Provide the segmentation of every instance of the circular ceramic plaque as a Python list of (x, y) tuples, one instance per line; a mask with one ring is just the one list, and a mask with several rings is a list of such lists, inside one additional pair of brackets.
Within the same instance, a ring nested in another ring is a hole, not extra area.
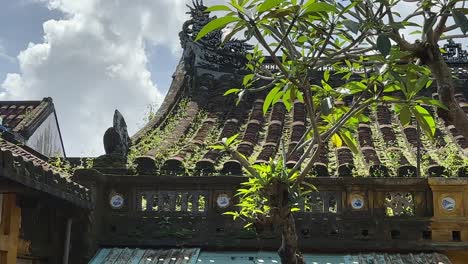
[(455, 209), (456, 203), (454, 199), (450, 197), (444, 197), (441, 202), (442, 208), (447, 211), (453, 211)]
[(216, 199), (217, 203), (217, 204), (219, 208), (224, 208), (228, 207), (230, 203), (230, 199), (228, 195), (226, 194), (220, 194), (219, 196), (218, 194), (217, 201)]
[(118, 194), (114, 194), (110, 199), (110, 204), (113, 209), (119, 209), (123, 207), (124, 203), (124, 199), (122, 195)]
[(363, 208), (364, 206), (364, 198), (360, 195), (354, 195), (351, 200), (351, 204), (352, 208), (358, 210)]

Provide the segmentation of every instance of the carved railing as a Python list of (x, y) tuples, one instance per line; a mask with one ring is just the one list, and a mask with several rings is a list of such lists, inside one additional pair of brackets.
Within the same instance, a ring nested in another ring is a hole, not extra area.
[[(236, 210), (237, 197), (233, 195), (246, 177), (226, 176), (199, 177), (167, 176), (127, 176), (103, 175), (94, 170), (82, 171), (76, 179), (94, 190), (96, 202), (95, 218), (100, 219), (93, 224), (96, 229), (95, 234), (99, 245), (126, 246), (193, 246), (211, 248), (276, 249), (280, 244), (279, 233), (275, 227), (266, 225), (257, 226), (257, 232), (243, 228), (245, 222), (233, 220), (223, 212)], [(298, 205), (300, 212), (295, 213), (295, 217), (300, 243), (305, 250), (323, 249), (370, 250), (388, 249), (413, 250), (437, 250), (445, 247), (466, 245), (464, 231), (456, 230), (444, 230), (442, 225), (437, 225), (437, 235), (442, 232), (446, 238), (443, 244), (433, 239), (433, 231), (434, 214), (433, 194), (426, 178), (406, 178), (392, 177), (382, 178), (360, 177), (319, 177), (307, 179), (320, 191), (311, 193)], [(453, 233), (456, 237), (449, 237)]]

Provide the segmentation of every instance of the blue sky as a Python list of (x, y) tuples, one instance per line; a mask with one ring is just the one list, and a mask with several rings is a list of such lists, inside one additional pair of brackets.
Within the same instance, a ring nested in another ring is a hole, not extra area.
[(112, 117), (114, 109), (119, 109), (127, 119), (130, 134), (135, 133), (144, 123), (144, 119), (149, 105), (159, 106), (169, 86), (181, 52), (179, 45), (178, 34), (185, 19), (185, 1), (160, 0), (156, 1), (82, 0), (22, 0), (16, 1), (0, 0), (0, 95), (0, 100), (33, 100), (49, 96), (53, 98), (59, 119), (66, 150), (68, 156), (76, 156), (99, 155), (103, 153), (102, 136), (107, 128), (112, 125)]
[(20, 51), (26, 48), (29, 42), (41, 42), (43, 34), (42, 33), (42, 23), (47, 20), (61, 17), (60, 13), (48, 9), (43, 5), (38, 3), (19, 1), (14, 1), (2, 0), (2, 7), (0, 10), (0, 54), (0, 79), (3, 80), (8, 72), (17, 72), (19, 69), (16, 57)]

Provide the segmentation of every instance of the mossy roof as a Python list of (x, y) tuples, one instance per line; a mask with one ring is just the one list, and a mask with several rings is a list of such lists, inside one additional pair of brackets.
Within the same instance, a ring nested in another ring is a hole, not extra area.
[[(236, 96), (222, 96), (226, 90), (240, 85), (239, 78), (231, 74), (219, 74), (215, 78), (210, 74), (202, 74), (195, 80), (182, 61), (176, 71), (172, 85), (161, 107), (149, 124), (132, 138), (134, 144), (131, 156), (141, 174), (153, 174), (159, 172), (183, 174), (242, 174), (241, 167), (237, 161), (232, 160), (221, 151), (210, 149), (210, 145), (238, 133), (241, 142), (236, 149), (254, 162), (266, 162), (277, 155), (283, 140), (287, 151), (292, 150), (305, 132), (308, 122), (303, 102), (295, 101), (289, 112), (281, 102), (276, 104), (264, 115), (262, 109), (265, 93), (249, 94), (236, 106)], [(381, 104), (374, 109), (368, 109), (369, 122), (361, 123), (355, 134), (359, 147), (359, 154), (353, 154), (347, 146), (336, 148), (330, 144), (315, 164), (314, 173), (318, 176), (349, 176), (353, 175), (368, 176), (410, 176), (416, 174), (416, 150), (418, 143), (418, 135), (414, 119), (409, 126), (403, 127), (394, 115), (390, 105)], [(428, 107), (429, 111), (437, 117), (437, 126), (435, 141), (431, 141), (422, 136), (422, 152), (423, 175), (445, 175), (456, 176), (458, 169), (463, 167), (468, 150), (468, 142), (452, 124), (442, 117), (437, 116), (436, 109)], [(454, 68), (454, 73), (458, 76), (456, 98), (464, 110), (468, 113), (467, 93), (468, 77), (466, 67)], [(300, 150), (287, 161), (290, 167), (297, 162), (301, 153)], [(426, 95), (437, 97), (433, 86), (425, 91)], [(335, 104), (351, 104), (354, 97), (349, 97)], [(459, 174), (464, 175), (464, 169)]]

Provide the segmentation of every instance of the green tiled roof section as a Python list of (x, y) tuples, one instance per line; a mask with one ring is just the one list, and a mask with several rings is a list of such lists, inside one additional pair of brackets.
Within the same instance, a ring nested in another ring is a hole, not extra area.
[(161, 263), (193, 264), (197, 263), (198, 255), (200, 251), (200, 248), (160, 249), (151, 249), (129, 248), (101, 248), (89, 263), (92, 264), (151, 264)]
[[(89, 264), (141, 264), (158, 263), (171, 264), (175, 263), (180, 264), (196, 264), (194, 263), (207, 264), (268, 264), (281, 263), (277, 252), (254, 251), (216, 252), (202, 251), (198, 248), (182, 249), (155, 249), (123, 248), (101, 248)], [(437, 253), (357, 253), (353, 254), (304, 254), (305, 263), (312, 264), (351, 264), (374, 263), (384, 264), (397, 263), (403, 264), (424, 263), (451, 264), (450, 260), (444, 255)]]

